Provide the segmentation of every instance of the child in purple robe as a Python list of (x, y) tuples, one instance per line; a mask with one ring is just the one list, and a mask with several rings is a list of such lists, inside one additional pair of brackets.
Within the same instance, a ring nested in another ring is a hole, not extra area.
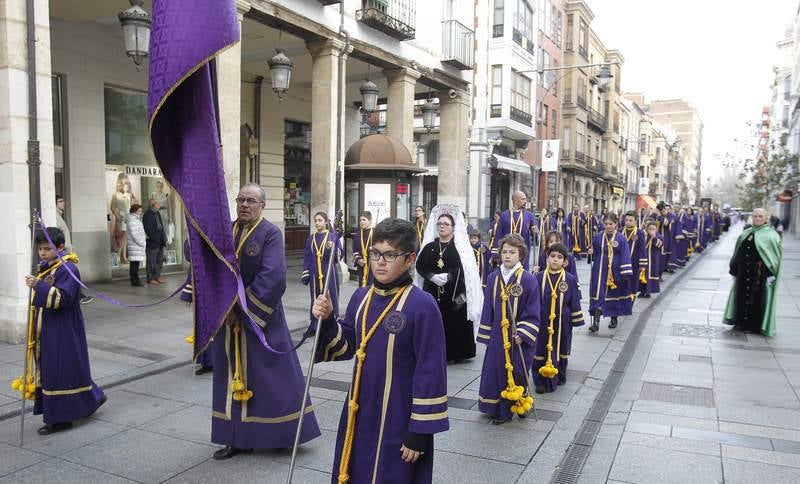
[(590, 288), (590, 314), (594, 317), (588, 331), (594, 332), (598, 331), (600, 316), (611, 317), (609, 328), (613, 329), (617, 327), (618, 317), (632, 314), (632, 301), (630, 287), (633, 274), (628, 246), (625, 237), (617, 231), (618, 225), (616, 214), (608, 212), (604, 217), (604, 231), (595, 236), (589, 253), (594, 255), (591, 273)]
[(315, 361), (338, 361), (356, 358), (354, 375), (347, 401), (343, 406), (337, 435), (331, 482), (370, 482), (431, 483), (433, 470), (434, 434), (449, 430), (444, 329), (437, 303), (430, 294), (413, 285), (409, 270), (415, 265), (417, 244), (414, 225), (410, 222), (389, 218), (380, 222), (375, 228), (368, 256), (375, 279), (372, 286), (357, 289), (348, 305), (344, 319), (336, 320), (330, 297), (317, 297), (311, 314), (323, 320)]
[(567, 231), (568, 239), (566, 240), (567, 246), (573, 254), (576, 259), (580, 260), (582, 254), (586, 252), (586, 243), (584, 227), (586, 222), (586, 215), (580, 211), (580, 206), (575, 204), (571, 213), (567, 215)]
[[(539, 256), (537, 265), (531, 270), (534, 274), (538, 273), (546, 268), (548, 264), (547, 264), (549, 249), (556, 244), (563, 244), (561, 233), (556, 231), (551, 231), (547, 233), (546, 248)], [(570, 252), (565, 265), (565, 269), (571, 274), (572, 274), (576, 281), (579, 281), (574, 255)]]
[(663, 246), (663, 240), (658, 232), (658, 225), (656, 221), (649, 221), (646, 226), (646, 238), (644, 244), (643, 258), (640, 264), (641, 277), (640, 278), (640, 292), (639, 297), (645, 298), (649, 298), (651, 294), (660, 292), (660, 279), (661, 249)]
[(491, 251), (486, 245), (481, 242), (481, 234), (479, 230), (473, 230), (470, 234), (470, 242), (475, 256), (481, 282), (482, 285), (485, 289), (487, 279), (492, 270), (490, 263), (491, 255)]
[(502, 266), (490, 275), (484, 297), (484, 305), (477, 338), (477, 342), (487, 345), (482, 368), (479, 392), (479, 411), (492, 417), (492, 423), (498, 425), (510, 421), (515, 414), (524, 419), (533, 405), (533, 400), (530, 394), (530, 373), (538, 337), (540, 333), (540, 301), (539, 288), (535, 277), (524, 269), (520, 261), (527, 257), (527, 248), (522, 237), (510, 233), (499, 242), (499, 250)]
[(558, 208), (551, 218), (550, 225), (550, 230), (557, 231), (561, 233), (563, 241), (569, 241), (568, 226), (567, 219), (564, 212), (563, 208)]
[[(311, 302), (312, 306), (317, 297), (322, 294), (325, 285), (330, 256), (334, 258), (330, 273), (332, 279), (328, 285), (327, 289), (333, 302), (334, 313), (338, 318), (339, 312), (338, 298), (339, 286), (339, 269), (337, 265), (342, 253), (340, 240), (336, 231), (329, 227), (329, 219), (326, 213), (318, 212), (314, 215), (315, 233), (310, 234), (305, 248), (303, 270), (301, 277), (302, 284), (309, 286)], [(312, 316), (311, 320), (312, 326), (316, 320)]]
[(542, 323), (542, 336), (538, 340), (533, 366), (533, 376), (537, 393), (553, 392), (558, 385), (566, 384), (567, 364), (571, 351), (572, 327), (584, 325), (583, 314), (581, 310), (579, 285), (576, 278), (564, 269), (571, 255), (566, 246), (557, 242), (548, 249), (547, 266), (535, 276), (540, 289), (541, 305), (540, 319)]
[(637, 279), (629, 285), (631, 300), (634, 301), (639, 285), (639, 281), (645, 279), (640, 270), (645, 256), (645, 236), (644, 231), (638, 228), (638, 221), (636, 212), (630, 211), (625, 214), (625, 225), (621, 233), (625, 237), (628, 247), (633, 275)]
[(359, 287), (366, 287), (372, 284), (373, 280), (369, 265), (368, 256), (368, 252), (372, 242), (373, 233), (372, 222), (372, 214), (368, 211), (363, 211), (359, 217), (359, 230), (353, 235), (353, 261), (357, 274)]
[[(38, 429), (39, 435), (47, 435), (70, 428), (73, 421), (91, 416), (106, 400), (105, 393), (92, 381), (84, 323), (80, 305), (80, 285), (70, 274), (80, 277), (76, 264), (78, 260), (74, 253), (64, 255), (65, 235), (60, 229), (49, 227), (46, 235), (39, 230), (34, 238), (40, 260), (38, 275), (25, 276), (25, 284), (33, 289), (31, 305), (34, 311), (29, 331), (33, 340), (31, 368), (36, 370), (33, 382), (35, 389), (34, 415), (43, 415), (44, 426)], [(55, 252), (47, 239), (48, 235), (56, 247)]]

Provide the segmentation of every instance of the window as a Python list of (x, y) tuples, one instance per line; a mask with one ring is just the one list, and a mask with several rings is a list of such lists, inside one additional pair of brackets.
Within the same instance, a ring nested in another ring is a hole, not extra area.
[(494, 65), (492, 68), (492, 76), (491, 80), (492, 84), (491, 93), (491, 117), (501, 117), (502, 95), (502, 65)]
[(568, 156), (570, 148), (570, 128), (568, 127), (564, 127), (563, 131), (562, 142), (562, 153), (565, 152), (567, 156)]
[(493, 37), (502, 37), (504, 28), (504, 0), (495, 0), (494, 4), (493, 19)]
[(556, 36), (555, 41), (558, 48), (561, 48), (562, 44), (563, 26), (563, 14), (561, 11), (557, 11), (557, 17)]
[(152, 150), (147, 125), (147, 93), (133, 90), (106, 85), (104, 89), (105, 143), (107, 164), (125, 164), (156, 165)]
[(588, 42), (588, 26), (586, 22), (582, 19), (580, 19), (579, 42), (579, 53), (586, 59), (588, 54), (587, 48)]
[(549, 109), (548, 105), (544, 104), (543, 103), (541, 107), (542, 125), (547, 126), (548, 124), (548, 117)]
[(558, 117), (556, 109), (552, 109), (551, 112), (551, 136), (552, 138), (556, 138), (557, 134)]
[(531, 82), (529, 78), (515, 71), (512, 71), (511, 102), (511, 107), (528, 114), (530, 113), (531, 103)]
[(576, 127), (576, 150), (578, 151), (585, 152), (585, 142), (586, 144), (585, 135), (585, 125), (582, 121), (578, 121)]
[[(539, 70), (544, 69), (545, 65), (544, 59), (545, 59), (546, 52), (542, 46), (539, 49), (538, 66)], [(545, 82), (545, 78), (548, 73), (544, 72), (538, 76), (538, 85), (541, 87), (545, 87), (546, 83)]]
[[(551, 80), (550, 85), (552, 89), (553, 96), (558, 96), (558, 70), (553, 71), (553, 76)], [(557, 68), (559, 67), (559, 62), (551, 58), (552, 67)]]
[(532, 45), (533, 33), (533, 14), (531, 9), (526, 0), (517, 0), (516, 10), (514, 19), (515, 41), (526, 49), (528, 44)]
[(573, 46), (574, 26), (573, 15), (571, 14), (567, 16), (567, 33), (566, 44), (565, 48), (568, 52), (573, 50)]

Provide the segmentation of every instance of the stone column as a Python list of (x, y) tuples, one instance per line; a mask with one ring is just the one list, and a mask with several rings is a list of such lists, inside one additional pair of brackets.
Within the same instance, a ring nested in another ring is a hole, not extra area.
[(468, 92), (456, 91), (455, 96), (451, 98), (446, 91), (437, 94), (440, 101), (440, 135), (437, 194), (438, 203), (449, 203), (458, 205), (462, 210), (466, 210), (467, 178), (466, 166), (468, 162), (469, 126), (470, 105)]
[[(337, 126), (341, 127), (343, 137), (344, 115), (344, 107), (342, 103), (342, 117), (337, 120), (337, 102), (344, 103), (344, 98), (339, 99), (338, 64), (340, 56), (346, 56), (343, 42), (337, 39), (327, 39), (306, 43), (312, 58), (312, 86), (311, 90), (312, 108), (312, 131), (311, 192), (311, 215), (318, 211), (326, 212), (333, 219), (335, 214), (337, 146)], [(345, 143), (341, 142), (340, 158), (343, 163)], [(342, 199), (344, 190), (343, 168), (339, 182), (342, 189)]]
[[(5, 214), (4, 229), (0, 234), (0, 265), (3, 269), (0, 279), (0, 342), (23, 343), (26, 334), (28, 289), (24, 284), (24, 276), (32, 270), (27, 142), (29, 138), (29, 112), (28, 99), (27, 18), (25, 1), (0, 2), (0, 45), (4, 46), (0, 51), (0, 200)], [(48, 0), (37, 0), (34, 5), (36, 29), (37, 136), (40, 146), (40, 190), (44, 221), (48, 225), (54, 225), (55, 221), (51, 78), (49, 4)]]
[(400, 140), (413, 154), (414, 116), (414, 98), (416, 81), (421, 76), (419, 72), (406, 68), (388, 69), (383, 71), (388, 81), (388, 92), (386, 122), (386, 134)]
[[(238, 193), (240, 183), (241, 143), (240, 137), (241, 121), (241, 41), (219, 54), (216, 60), (218, 103), (223, 165), (231, 219), (235, 218), (236, 210), (235, 199)], [(244, 13), (250, 9), (249, 3), (238, 0), (237, 5), (237, 12), (240, 31)]]

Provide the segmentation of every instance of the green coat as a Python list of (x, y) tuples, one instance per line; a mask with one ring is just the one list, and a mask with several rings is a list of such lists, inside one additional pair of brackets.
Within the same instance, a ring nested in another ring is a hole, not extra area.
[[(765, 305), (766, 309), (762, 319), (761, 332), (767, 336), (774, 336), (775, 331), (776, 301), (782, 251), (780, 236), (767, 223), (760, 226), (748, 228), (738, 237), (731, 261), (736, 257), (741, 244), (750, 234), (754, 234), (756, 249), (762, 261), (770, 272), (776, 276), (775, 284), (768, 284), (764, 287), (766, 300)], [(724, 324), (735, 324), (735, 307), (736, 281), (730, 292), (723, 320)]]

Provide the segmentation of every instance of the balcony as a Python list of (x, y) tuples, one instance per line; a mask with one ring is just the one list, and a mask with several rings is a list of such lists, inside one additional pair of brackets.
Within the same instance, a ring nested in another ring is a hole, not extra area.
[(561, 153), (561, 158), (564, 159), (569, 159), (570, 157), (570, 153), (569, 149), (563, 149)]
[(525, 125), (532, 127), (532, 115), (512, 106), (510, 108), (510, 119)]
[(586, 167), (592, 172), (598, 175), (604, 175), (604, 164), (601, 160), (587, 155), (586, 160)]
[(586, 157), (584, 153), (577, 150), (575, 152), (575, 160), (577, 161), (581, 161), (581, 162), (585, 161)]
[(401, 41), (415, 38), (415, 6), (416, 0), (363, 0), (362, 9), (356, 12), (356, 19), (361, 22), (394, 38)]
[(493, 118), (498, 118), (502, 116), (502, 105), (498, 104), (492, 104), (490, 107), (490, 117)]
[(516, 29), (513, 29), (513, 38), (514, 42), (521, 46), (524, 49), (531, 54), (534, 54), (535, 51), (534, 46), (532, 41), (522, 34), (522, 32)]
[(469, 70), (473, 68), (474, 44), (474, 32), (456, 20), (447, 20), (442, 22), (442, 51), (443, 53), (442, 62), (461, 70)]
[(586, 109), (586, 98), (579, 95), (577, 97), (577, 103), (579, 107)]
[(589, 107), (588, 110), (588, 116), (587, 120), (589, 125), (594, 127), (602, 132), (606, 131), (608, 127), (608, 123), (607, 118), (593, 108)]
[(638, 165), (640, 161), (640, 155), (639, 151), (634, 150), (630, 150), (629, 152), (628, 150), (628, 160)]
[(568, 87), (564, 89), (563, 98), (563, 103), (571, 104), (572, 102), (571, 88), (569, 87)]
[(628, 145), (628, 139), (622, 136), (620, 136), (619, 145), (620, 149), (624, 151), (627, 151)]
[(579, 53), (584, 59), (588, 59), (588, 55), (586, 47), (580, 46), (579, 45), (579, 50), (578, 48)]

